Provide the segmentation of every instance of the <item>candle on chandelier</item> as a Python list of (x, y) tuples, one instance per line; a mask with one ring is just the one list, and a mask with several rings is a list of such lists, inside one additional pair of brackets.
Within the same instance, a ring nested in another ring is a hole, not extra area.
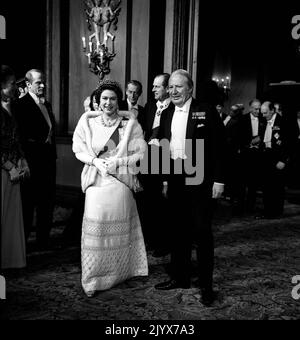
[(228, 89), (230, 86), (230, 79), (228, 75), (226, 78), (226, 82)]
[(92, 51), (92, 42), (90, 40), (89, 45), (89, 49), (91, 53)]
[(90, 66), (91, 62), (91, 55), (89, 52), (87, 56), (88, 56), (88, 63)]
[(82, 37), (83, 49), (86, 49), (86, 41), (85, 37)]

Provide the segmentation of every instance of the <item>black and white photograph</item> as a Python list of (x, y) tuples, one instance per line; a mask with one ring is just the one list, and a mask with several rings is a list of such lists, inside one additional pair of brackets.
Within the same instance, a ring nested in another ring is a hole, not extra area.
[(3, 0), (0, 7), (1, 115), (1, 218), (0, 241), (0, 320), (101, 320), (98, 336), (201, 336), (205, 320), (300, 320), (300, 4), (294, 1), (126, 0)]

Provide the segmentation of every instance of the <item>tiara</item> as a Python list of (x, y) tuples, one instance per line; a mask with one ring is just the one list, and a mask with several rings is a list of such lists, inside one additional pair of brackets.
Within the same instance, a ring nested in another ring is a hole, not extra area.
[(99, 82), (98, 88), (99, 90), (103, 89), (103, 88), (108, 86), (109, 87), (116, 88), (120, 91), (122, 91), (121, 86), (119, 83), (113, 80), (106, 80)]

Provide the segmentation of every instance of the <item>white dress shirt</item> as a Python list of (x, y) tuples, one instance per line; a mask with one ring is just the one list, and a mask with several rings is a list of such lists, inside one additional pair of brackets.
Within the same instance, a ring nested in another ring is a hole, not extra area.
[(223, 122), (224, 125), (226, 126), (231, 119), (231, 117), (232, 116), (228, 115)]
[(154, 120), (152, 128), (152, 135), (151, 139), (148, 144), (151, 145), (155, 145), (159, 146), (159, 140), (156, 138), (158, 134), (160, 123), (161, 118), (161, 114), (169, 105), (172, 99), (168, 98), (163, 101), (164, 102), (158, 101), (156, 103), (157, 109), (156, 111)]
[(258, 136), (259, 125), (259, 121), (258, 117), (256, 117), (251, 113), (250, 115), (251, 119), (252, 131), (252, 135), (253, 137)]
[[(175, 160), (178, 158), (187, 159), (185, 152), (185, 147), (186, 135), (187, 125), (190, 108), (192, 101), (191, 97), (185, 104), (182, 108), (175, 106), (175, 111), (173, 117), (171, 128), (171, 140), (170, 142), (171, 158)], [(223, 183), (214, 182), (214, 184), (219, 186), (224, 187)], [(163, 182), (164, 186), (168, 184), (168, 182)]]
[(160, 126), (161, 113), (167, 108), (168, 108), (169, 104), (170, 104), (171, 100), (172, 99), (168, 98), (163, 101), (164, 102), (158, 101), (156, 103), (157, 108), (156, 112), (155, 117), (153, 124), (152, 129), (154, 129)]
[(170, 144), (171, 158), (175, 160), (178, 158), (185, 159), (187, 158), (186, 154), (185, 154), (186, 136), (187, 125), (190, 108), (192, 101), (191, 97), (184, 105), (182, 108), (175, 106), (175, 110), (172, 121), (171, 130), (171, 139)]
[(51, 142), (52, 128), (52, 124), (49, 115), (48, 111), (44, 103), (46, 99), (37, 97), (35, 94), (29, 91), (28, 93), (33, 99), (40, 109), (49, 127), (49, 131), (48, 136), (45, 142), (47, 142), (45, 143)]
[(266, 148), (271, 148), (272, 146), (271, 142), (272, 140), (272, 131), (273, 127), (276, 117), (277, 114), (274, 114), (272, 118), (268, 121), (267, 120), (267, 124), (265, 132), (264, 141)]
[(298, 135), (298, 139), (300, 139), (300, 119), (297, 119), (298, 127), (299, 130)]
[(29, 93), (35, 102), (39, 107), (42, 112), (45, 119), (50, 128), (52, 128), (52, 124), (49, 116), (48, 111), (45, 105), (44, 104), (45, 100), (46, 99), (37, 97), (34, 93), (30, 92)]

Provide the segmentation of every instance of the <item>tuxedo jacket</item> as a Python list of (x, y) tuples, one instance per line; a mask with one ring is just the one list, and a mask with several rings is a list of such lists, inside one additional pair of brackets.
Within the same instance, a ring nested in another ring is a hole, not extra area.
[[(288, 140), (288, 132), (284, 120), (281, 116), (277, 114), (272, 128), (271, 149), (267, 150), (272, 153), (272, 161), (277, 162), (281, 161), (287, 163), (289, 159), (290, 155)], [(267, 125), (266, 123), (264, 128), (261, 132), (261, 139), (263, 142)], [(263, 150), (266, 151), (265, 143), (263, 143)]]
[[(226, 148), (225, 129), (217, 110), (211, 106), (205, 103), (201, 103), (193, 99), (189, 110), (186, 133), (186, 139), (192, 141), (193, 146), (191, 154), (186, 152), (187, 157), (192, 157), (193, 164), (196, 164), (196, 152), (195, 141), (200, 139), (204, 141), (204, 179), (203, 183), (210, 184), (214, 182), (223, 183), (225, 182), (225, 175), (226, 171), (225, 166), (225, 154)], [(161, 118), (159, 136), (159, 140), (166, 139), (171, 142), (171, 130), (172, 122), (175, 110), (175, 106), (169, 106), (164, 112)]]
[[(139, 105), (138, 106), (138, 115), (137, 119), (140, 125), (142, 126), (143, 122), (143, 110), (144, 110), (143, 106)], [(128, 105), (128, 104), (127, 100), (125, 100), (120, 103), (119, 104), (119, 110), (120, 110), (123, 111), (121, 110), (127, 111), (129, 110)]]
[[(246, 114), (241, 116), (239, 124), (239, 134), (240, 148), (241, 152), (248, 150), (252, 141), (253, 137), (258, 137), (252, 135), (252, 130), (251, 115), (252, 114), (248, 113)], [(258, 118), (258, 136), (261, 136), (264, 131), (265, 131), (265, 127), (266, 123), (265, 124), (265, 119), (260, 115)]]
[[(49, 126), (42, 112), (29, 93), (18, 100), (17, 105), (17, 111), (16, 118), (20, 135), (20, 139), (26, 158), (31, 166), (40, 163), (41, 159), (46, 159), (50, 161), (56, 159), (55, 130), (55, 120), (50, 103), (46, 101), (45, 103), (52, 125), (52, 129), (51, 144), (45, 142), (47, 139), (49, 132)], [(47, 164), (43, 165), (47, 167)]]
[(293, 118), (286, 122), (286, 125), (288, 133), (288, 137), (290, 145), (290, 148), (293, 149), (298, 146), (299, 146), (300, 142), (300, 128), (298, 124), (297, 117)]
[(240, 119), (242, 119), (238, 116), (239, 117), (234, 117), (229, 120), (225, 127), (226, 140), (229, 154), (230, 153), (236, 153), (239, 151), (240, 147), (240, 142), (239, 138), (240, 134)]
[[(152, 129), (157, 109), (156, 101), (153, 100), (148, 102), (147, 103), (144, 108), (142, 118), (143, 116), (142, 122), (142, 126), (144, 133), (145, 141), (148, 143), (152, 135)], [(171, 101), (168, 108), (170, 109), (174, 109), (174, 105)], [(166, 109), (162, 111), (161, 116), (165, 113)]]
[(220, 116), (221, 120), (224, 121), (226, 119), (227, 115), (226, 113), (222, 112)]

